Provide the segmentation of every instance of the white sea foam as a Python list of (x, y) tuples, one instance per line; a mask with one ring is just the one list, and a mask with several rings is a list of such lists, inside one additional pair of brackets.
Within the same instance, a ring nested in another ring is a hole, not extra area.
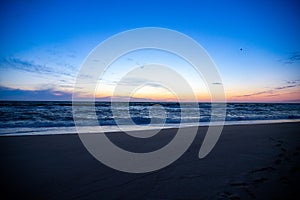
[[(0, 128), (0, 136), (24, 136), (47, 135), (52, 135), (73, 134), (77, 134), (76, 127), (39, 127), (29, 128)], [(221, 125), (223, 122), (201, 122), (199, 123), (188, 123), (176, 124), (154, 125), (149, 126), (145, 125), (130, 125), (108, 126), (101, 126), (101, 130), (100, 132), (105, 133), (120, 132), (121, 130), (126, 131), (134, 131), (151, 130), (164, 129), (184, 127), (199, 126), (210, 126), (208, 125), (214, 126)], [(284, 123), (291, 122), (300, 122), (300, 119), (285, 119), (283, 120), (259, 120), (237, 121), (226, 121), (224, 125), (226, 126), (233, 125), (239, 125), (262, 124)], [(99, 128), (95, 126), (86, 126), (81, 128), (87, 133), (99, 133)]]

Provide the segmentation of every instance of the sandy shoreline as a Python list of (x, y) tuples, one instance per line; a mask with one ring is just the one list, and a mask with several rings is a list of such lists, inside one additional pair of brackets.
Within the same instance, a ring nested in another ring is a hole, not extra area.
[[(225, 123), (221, 122), (200, 122), (200, 124), (191, 123), (191, 124), (187, 123), (179, 124), (166, 124), (162, 125), (142, 126), (129, 125), (107, 126), (102, 126), (102, 131), (106, 133), (116, 132), (120, 132), (120, 127), (122, 131), (137, 131), (139, 132), (149, 130), (154, 130), (169, 129), (181, 127), (183, 128), (199, 126), (198, 127), (214, 126), (218, 126), (222, 124), (225, 126), (240, 125), (247, 125), (268, 124), (291, 123), (300, 122), (300, 119), (277, 119), (275, 120), (254, 120), (232, 121), (225, 121)], [(78, 134), (75, 126), (69, 126), (67, 127), (24, 127), (4, 128), (0, 128), (0, 136), (27, 136), (48, 135), (59, 135), (74, 134)], [(84, 126), (85, 132), (88, 133), (98, 133), (98, 127), (92, 126)]]
[[(299, 186), (300, 174), (300, 122), (296, 123), (265, 124), (253, 125), (237, 125), (225, 126), (219, 141), (211, 153), (203, 159), (198, 159), (198, 153), (207, 127), (199, 127), (198, 135), (189, 149), (181, 158), (166, 168), (151, 173), (139, 174), (132, 174), (116, 171), (103, 165), (90, 155), (83, 146), (78, 135), (58, 135), (38, 136), (0, 137), (1, 179), (1, 195), (12, 196), (21, 195), (37, 199), (181, 199), (285, 199), (292, 197), (300, 196)], [(144, 143), (124, 137), (121, 133), (108, 134), (110, 139), (125, 149), (144, 152), (162, 147), (174, 137), (175, 129), (166, 129), (152, 139), (148, 139)]]

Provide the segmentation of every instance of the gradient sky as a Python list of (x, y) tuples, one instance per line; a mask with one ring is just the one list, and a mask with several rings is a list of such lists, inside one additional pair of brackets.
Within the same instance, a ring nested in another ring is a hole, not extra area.
[[(215, 63), (221, 75), (228, 101), (271, 102), (300, 102), (300, 1), (211, 1), (207, 0), (203, 1), (161, 1), (155, 0), (121, 1), (37, 1), (33, 0), (13, 1), (7, 1), (0, 2), (0, 22), (1, 30), (0, 44), (0, 100), (70, 100), (76, 76), (84, 59), (94, 47), (104, 40), (113, 35), (126, 30), (142, 27), (162, 27), (172, 29), (183, 33), (193, 38), (205, 48)], [(190, 80), (200, 101), (209, 101), (204, 85), (194, 77), (193, 73), (189, 73), (188, 66), (180, 62), (166, 54), (151, 53), (144, 51), (120, 59), (110, 70), (106, 75), (105, 80), (106, 91), (95, 95), (100, 98), (110, 96), (114, 84), (131, 67), (144, 64), (152, 60), (158, 59), (167, 60)], [(161, 88), (148, 88), (135, 97), (165, 100), (171, 98), (167, 95), (154, 95), (165, 93)]]

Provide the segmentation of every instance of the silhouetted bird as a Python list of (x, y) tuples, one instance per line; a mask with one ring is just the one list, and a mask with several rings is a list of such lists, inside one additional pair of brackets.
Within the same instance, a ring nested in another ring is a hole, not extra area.
[(240, 52), (241, 51), (244, 49), (240, 48)]

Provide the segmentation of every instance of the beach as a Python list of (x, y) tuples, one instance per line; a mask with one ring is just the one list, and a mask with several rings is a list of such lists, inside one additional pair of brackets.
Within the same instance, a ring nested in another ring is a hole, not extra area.
[(169, 200), (300, 200), (300, 70), (300, 0), (274, 1), (160, 1), (156, 0), (140, 1), (56, 1), (20, 1), (1, 1), (0, 104), (0, 200)]
[[(296, 199), (300, 194), (299, 188), (300, 172), (300, 122), (289, 123), (238, 125), (225, 126), (218, 142), (212, 151), (203, 159), (198, 158), (199, 150), (208, 127), (199, 127), (197, 136), (188, 150), (176, 161), (170, 165), (157, 171), (139, 174), (126, 173), (114, 170), (97, 161), (84, 147), (77, 134), (26, 136), (0, 136), (1, 180), (1, 195), (5, 197), (0, 199), (10, 199), (17, 196), (34, 199)], [(109, 138), (118, 144), (122, 144), (125, 149), (134, 149), (138, 152), (146, 152), (151, 149), (161, 147), (175, 135), (177, 129), (163, 129), (156, 138), (143, 143), (132, 142), (128, 137), (122, 137), (122, 133), (108, 133)]]

